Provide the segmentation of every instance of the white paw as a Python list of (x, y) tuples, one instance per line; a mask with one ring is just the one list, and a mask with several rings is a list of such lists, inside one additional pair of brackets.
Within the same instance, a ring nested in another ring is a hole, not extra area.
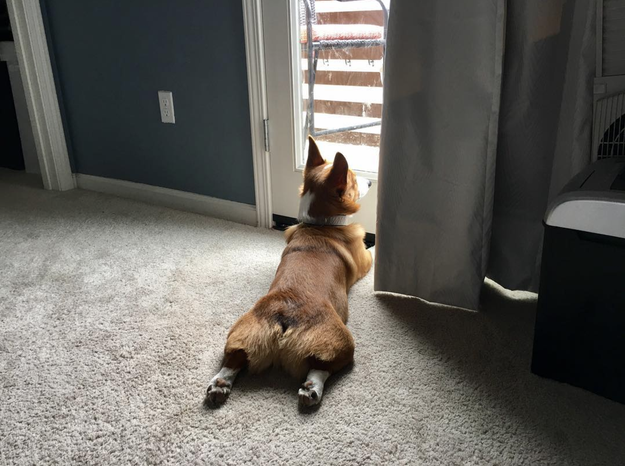
[(231, 391), (232, 384), (222, 378), (216, 378), (209, 384), (206, 395), (206, 403), (211, 407), (218, 407), (224, 403), (227, 399)]
[(303, 406), (308, 407), (316, 405), (320, 403), (322, 395), (322, 391), (311, 381), (306, 381), (303, 385), (298, 391), (299, 403)]

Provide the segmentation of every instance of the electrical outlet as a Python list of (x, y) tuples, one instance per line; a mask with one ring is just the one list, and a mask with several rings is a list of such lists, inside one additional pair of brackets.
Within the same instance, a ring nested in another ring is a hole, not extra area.
[(175, 123), (175, 119), (173, 103), (173, 95), (171, 91), (158, 91), (159, 103), (160, 110), (161, 116), (161, 121), (164, 123)]

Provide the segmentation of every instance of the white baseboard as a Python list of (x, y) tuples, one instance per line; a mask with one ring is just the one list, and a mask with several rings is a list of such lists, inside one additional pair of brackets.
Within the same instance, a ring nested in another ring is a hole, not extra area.
[(148, 203), (201, 214), (248, 225), (257, 226), (257, 220), (256, 208), (250, 205), (182, 191), (125, 181), (89, 175), (75, 174), (77, 187), (82, 189), (100, 192)]

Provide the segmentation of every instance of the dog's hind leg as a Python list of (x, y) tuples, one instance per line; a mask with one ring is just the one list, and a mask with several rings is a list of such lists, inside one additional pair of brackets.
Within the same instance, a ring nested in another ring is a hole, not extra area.
[(307, 375), (306, 380), (298, 392), (299, 403), (303, 406), (308, 407), (319, 404), (322, 397), (325, 383), (328, 377), (353, 362), (354, 346), (354, 341), (347, 327), (337, 317), (333, 321), (314, 330), (316, 334), (315, 343), (317, 349), (313, 351), (313, 356), (309, 357), (307, 361), (310, 369)]
[(298, 397), (301, 405), (307, 407), (318, 404), (321, 400), (325, 383), (328, 377), (331, 375), (329, 371), (315, 369), (311, 369), (306, 377), (306, 381), (298, 391)]
[(239, 349), (231, 352), (226, 351), (222, 367), (218, 373), (211, 380), (208, 387), (206, 395), (206, 402), (209, 407), (218, 407), (226, 401), (230, 393), (232, 386), (237, 375), (240, 371), (247, 363), (247, 356), (244, 350)]
[(240, 370), (247, 366), (251, 372), (260, 372), (271, 365), (276, 344), (275, 330), (265, 321), (256, 317), (252, 311), (245, 314), (235, 323), (229, 333), (225, 348), (223, 365), (219, 373), (212, 378), (207, 389), (206, 402), (209, 407), (216, 407), (224, 403), (230, 394), (235, 379)]

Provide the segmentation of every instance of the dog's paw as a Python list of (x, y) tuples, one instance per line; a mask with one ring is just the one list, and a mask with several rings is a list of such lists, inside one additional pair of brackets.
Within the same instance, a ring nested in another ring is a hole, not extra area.
[(321, 402), (322, 394), (321, 390), (311, 381), (306, 381), (303, 385), (298, 392), (299, 401), (300, 405), (304, 407), (308, 407), (316, 405)]
[(207, 390), (206, 397), (205, 401), (208, 406), (212, 408), (216, 408), (222, 405), (228, 398), (231, 392), (232, 384), (222, 378), (218, 378), (210, 382)]

